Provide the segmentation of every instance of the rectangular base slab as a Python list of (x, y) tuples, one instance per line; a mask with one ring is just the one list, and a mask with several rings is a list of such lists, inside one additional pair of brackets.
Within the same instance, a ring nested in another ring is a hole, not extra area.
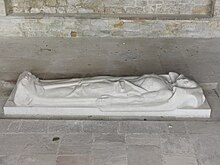
[(210, 117), (211, 109), (207, 108), (193, 109), (177, 109), (173, 111), (159, 112), (107, 112), (103, 112), (101, 111), (97, 108), (72, 108), (64, 107), (66, 108), (56, 107), (15, 107), (17, 106), (11, 107), (6, 105), (4, 108), (4, 113), (6, 116), (31, 117), (39, 117), (43, 116), (48, 117), (53, 117), (57, 116), (58, 117), (75, 117), (73, 116), (84, 117), (89, 118), (93, 116), (96, 117), (123, 117), (138, 117), (169, 117), (188, 118), (208, 118)]
[(153, 112), (153, 110), (149, 112), (138, 112), (138, 108), (135, 112), (104, 112), (97, 108), (85, 108), (63, 107), (26, 107), (16, 106), (12, 100), (13, 100), (13, 92), (12, 92), (4, 107), (4, 114), (7, 116), (20, 117), (24, 117), (24, 118), (28, 117), (32, 118), (41, 117), (67, 117), (72, 118), (70, 117), (76, 118), (74, 117), (85, 118), (101, 118), (112, 117), (127, 118), (131, 117), (132, 118), (154, 117), (167, 117), (188, 118), (209, 118), (211, 114), (211, 109), (207, 101), (201, 106), (198, 108), (186, 108), (178, 109), (171, 111), (169, 111)]

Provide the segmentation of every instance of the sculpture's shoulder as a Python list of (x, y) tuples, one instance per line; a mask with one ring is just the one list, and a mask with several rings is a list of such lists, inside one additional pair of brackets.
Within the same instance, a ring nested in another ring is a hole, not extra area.
[(203, 91), (201, 87), (198, 86), (194, 88), (175, 87), (174, 86), (175, 93), (173, 99), (177, 101), (180, 101), (181, 100), (183, 104), (182, 106), (197, 107), (201, 106), (205, 101), (205, 97)]

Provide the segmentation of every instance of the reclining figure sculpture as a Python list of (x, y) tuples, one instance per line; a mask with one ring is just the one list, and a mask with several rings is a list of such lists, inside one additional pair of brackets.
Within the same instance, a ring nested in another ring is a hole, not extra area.
[(14, 94), (14, 103), (18, 106), (41, 107), (73, 107), (98, 108), (102, 111), (134, 112), (135, 111), (171, 111), (179, 108), (183, 108), (187, 107), (196, 108), (200, 106), (204, 103), (205, 99), (202, 88), (195, 82), (189, 79), (183, 75), (172, 72), (166, 75), (146, 74), (142, 76), (122, 77), (100, 76), (98, 77), (65, 79), (55, 80), (41, 80), (37, 78), (29, 72), (25, 71), (19, 76)]

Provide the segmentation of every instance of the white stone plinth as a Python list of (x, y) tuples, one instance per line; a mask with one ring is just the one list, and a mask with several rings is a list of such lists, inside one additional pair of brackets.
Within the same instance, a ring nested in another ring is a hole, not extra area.
[(207, 101), (205, 101), (203, 105), (198, 108), (192, 109), (194, 108), (186, 108), (178, 109), (171, 111), (154, 111), (152, 108), (152, 111), (144, 112), (139, 112), (136, 108), (134, 112), (104, 112), (102, 111), (98, 108), (84, 108), (62, 107), (28, 107), (16, 106), (13, 101), (13, 97), (14, 93), (12, 92), (4, 107), (4, 113), (6, 116), (27, 117), (70, 117), (95, 118), (118, 117), (122, 119), (125, 118), (130, 117), (138, 119), (140, 118), (147, 117), (167, 117), (188, 118), (209, 118), (211, 113), (211, 109)]
[(169, 74), (165, 75), (146, 74), (142, 76), (130, 77), (116, 77), (104, 76), (85, 78), (75, 78), (63, 80), (41, 80), (29, 72), (25, 71), (18, 78), (16, 86), (10, 96), (4, 108), (5, 115), (11, 115), (24, 117), (27, 116), (35, 117), (46, 116), (51, 117), (55, 116), (62, 117), (66, 116), (69, 117), (100, 117), (104, 118), (109, 117), (117, 117), (121, 118), (126, 117), (138, 118), (143, 117), (192, 117), (205, 118), (210, 117), (211, 110), (205, 98), (202, 88), (196, 82), (185, 77), (184, 75), (173, 72), (169, 72)]

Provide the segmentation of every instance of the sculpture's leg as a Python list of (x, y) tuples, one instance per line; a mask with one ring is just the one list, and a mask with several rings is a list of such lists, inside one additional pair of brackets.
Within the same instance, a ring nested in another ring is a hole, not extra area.
[[(67, 87), (72, 86), (79, 85), (83, 83), (95, 83), (106, 82), (110, 82), (112, 83), (120, 80), (121, 79), (123, 80), (121, 81), (132, 80), (137, 78), (135, 77), (120, 77), (102, 76), (98, 76), (100, 77), (84, 78), (78, 78), (58, 80), (38, 80), (39, 84), (45, 88), (46, 89), (51, 89), (59, 87)], [(129, 83), (128, 81), (126, 82)], [(133, 83), (132, 85), (134, 85)]]
[(97, 101), (98, 104), (103, 106), (105, 105), (109, 105), (132, 104), (143, 104), (147, 105), (148, 104), (150, 105), (158, 103), (168, 102), (171, 97), (172, 97), (173, 93), (171, 91), (167, 90), (162, 90), (164, 91), (158, 91), (144, 94), (144, 95), (137, 96), (123, 97), (114, 97), (108, 96), (99, 98)]
[(77, 79), (70, 79), (68, 80), (50, 80), (44, 81), (40, 80), (39, 82), (44, 88), (45, 89), (52, 89), (62, 87), (68, 87), (72, 86), (71, 87), (82, 84), (83, 83), (91, 83), (100, 82), (104, 80), (93, 80)]

